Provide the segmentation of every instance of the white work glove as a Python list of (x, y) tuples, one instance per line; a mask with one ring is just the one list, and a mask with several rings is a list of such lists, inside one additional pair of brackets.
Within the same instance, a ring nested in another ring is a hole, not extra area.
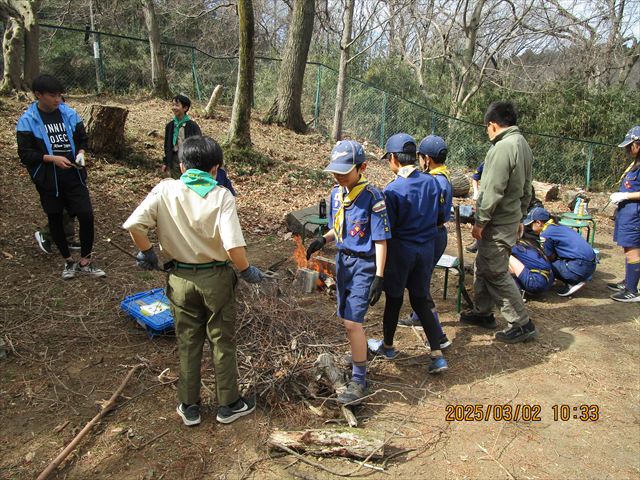
[(78, 166), (85, 167), (85, 157), (83, 152), (77, 154), (75, 161)]
[(629, 197), (629, 193), (627, 192), (615, 192), (610, 195), (610, 201), (614, 204), (618, 204), (623, 201), (628, 199)]

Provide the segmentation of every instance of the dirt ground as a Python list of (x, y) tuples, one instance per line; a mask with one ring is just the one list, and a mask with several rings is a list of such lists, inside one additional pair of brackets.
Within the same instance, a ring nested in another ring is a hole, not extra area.
[[(161, 177), (156, 167), (161, 159), (163, 125), (169, 118), (168, 104), (158, 101), (109, 99), (130, 109), (127, 125), (128, 149), (125, 160), (98, 157), (88, 168), (96, 219), (95, 262), (109, 274), (106, 279), (61, 280), (61, 258), (39, 252), (32, 235), (45, 220), (32, 184), (17, 158), (13, 130), (25, 103), (9, 99), (0, 104), (0, 123), (7, 133), (0, 138), (0, 278), (0, 337), (7, 343), (8, 357), (0, 360), (0, 479), (34, 479), (98, 411), (100, 402), (108, 399), (133, 365), (143, 362), (147, 365), (125, 388), (117, 409), (94, 428), (53, 476), (68, 479), (226, 479), (335, 478), (331, 473), (293, 457), (270, 455), (265, 442), (272, 429), (328, 428), (326, 420), (342, 418), (331, 402), (310, 399), (308, 404), (283, 397), (267, 408), (260, 400), (255, 414), (225, 427), (215, 422), (214, 374), (210, 362), (204, 362), (203, 424), (186, 429), (175, 413), (176, 397), (174, 384), (161, 385), (156, 377), (167, 368), (174, 376), (178, 366), (173, 336), (150, 337), (118, 309), (121, 299), (133, 293), (165, 285), (164, 274), (138, 271), (128, 258), (105, 242), (112, 237), (136, 252), (120, 226), (132, 210)], [(362, 427), (385, 433), (387, 461), (372, 464), (384, 471), (373, 470), (346, 459), (305, 457), (335, 472), (371, 478), (571, 479), (640, 478), (640, 307), (611, 302), (604, 284), (622, 277), (624, 266), (622, 251), (612, 243), (612, 221), (599, 214), (596, 244), (603, 258), (592, 281), (573, 298), (560, 298), (554, 292), (526, 304), (541, 334), (536, 341), (512, 346), (493, 342), (493, 333), (458, 324), (452, 285), (447, 300), (442, 300), (443, 278), (438, 274), (432, 284), (444, 329), (454, 344), (446, 353), (451, 370), (440, 376), (426, 374), (428, 354), (412, 329), (398, 328), (397, 345), (402, 354), (394, 362), (371, 361), (369, 377), (374, 395), (356, 412)], [(326, 162), (331, 145), (314, 133), (303, 136), (255, 122), (251, 125), (255, 148), (273, 160), (266, 173), (247, 175), (240, 163), (227, 165), (238, 194), (238, 204), (252, 262), (264, 268), (290, 256), (296, 244), (287, 237), (283, 219), (287, 212), (319, 202), (333, 182), (319, 171)], [(291, 300), (315, 321), (331, 327), (322, 343), (338, 354), (348, 350), (330, 295), (316, 293)], [(447, 405), (504, 405), (538, 414), (530, 421), (446, 421)], [(205, 133), (223, 139), (228, 125), (228, 110), (212, 121), (193, 115)], [(367, 335), (381, 337), (382, 301), (369, 311)], [(380, 187), (392, 178), (386, 165), (372, 161), (367, 174)], [(585, 422), (574, 418), (582, 405), (597, 405), (598, 418)], [(290, 283), (296, 267), (290, 258), (280, 269), (283, 283)], [(568, 420), (553, 419), (555, 405), (568, 405), (571, 410)], [(70, 97), (70, 104), (79, 111), (95, 97)], [(323, 409), (324, 418), (314, 415), (308, 405)], [(602, 208), (605, 196), (598, 196), (591, 205)], [(553, 211), (563, 211), (561, 203), (547, 205)]]

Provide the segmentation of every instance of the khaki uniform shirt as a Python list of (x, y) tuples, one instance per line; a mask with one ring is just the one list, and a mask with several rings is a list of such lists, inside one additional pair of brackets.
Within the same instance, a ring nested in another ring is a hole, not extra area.
[(149, 229), (156, 228), (161, 248), (173, 259), (180, 262), (196, 264), (228, 260), (227, 250), (246, 246), (237, 214), (235, 199), (226, 188), (217, 186), (203, 198), (188, 188), (181, 180), (164, 180), (158, 184), (135, 210), (123, 225), (124, 229), (147, 233)]

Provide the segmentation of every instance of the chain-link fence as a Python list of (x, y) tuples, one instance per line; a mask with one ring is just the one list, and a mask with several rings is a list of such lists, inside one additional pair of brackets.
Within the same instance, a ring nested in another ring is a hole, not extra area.
[[(103, 33), (96, 34), (98, 48), (94, 46), (94, 33), (80, 29), (41, 24), (41, 70), (60, 77), (70, 91), (89, 92), (103, 91), (118, 94), (125, 94), (151, 88), (151, 75), (148, 39)], [(347, 84), (343, 123), (343, 136), (383, 146), (387, 137), (401, 131), (407, 132), (419, 139), (429, 134), (436, 134), (445, 138), (450, 148), (448, 163), (473, 168), (483, 160), (489, 146), (484, 126), (453, 118), (350, 77)], [(623, 151), (613, 145), (534, 133), (525, 133), (535, 155), (534, 177), (542, 181), (576, 185), (594, 189), (604, 189), (615, 184), (624, 169)], [(237, 58), (213, 56), (193, 46), (162, 42), (162, 48), (168, 81), (172, 91), (185, 94), (204, 103), (216, 85), (224, 85), (221, 105), (232, 105), (237, 73)], [(326, 136), (330, 135), (333, 121), (338, 72), (322, 64), (309, 62), (305, 74), (302, 102), (303, 115), (317, 131)], [(255, 70), (254, 109), (264, 112), (269, 108), (276, 92), (280, 59), (257, 57)]]

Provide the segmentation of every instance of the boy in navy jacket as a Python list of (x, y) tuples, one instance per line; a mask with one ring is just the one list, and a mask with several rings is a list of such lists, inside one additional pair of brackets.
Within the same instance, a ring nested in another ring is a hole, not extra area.
[[(87, 177), (84, 152), (87, 147), (88, 139), (82, 120), (76, 111), (66, 105), (62, 100), (63, 86), (57, 79), (49, 75), (41, 75), (32, 82), (32, 90), (37, 99), (20, 118), (17, 125), (17, 135), (18, 153), (21, 161), (27, 169), (39, 195), (42, 207), (48, 218), (49, 229), (53, 240), (65, 260), (65, 264), (62, 275), (63, 279), (71, 279), (78, 273), (101, 277), (106, 276), (105, 272), (95, 267), (91, 261), (94, 238), (94, 217), (88, 188), (86, 183)], [(81, 250), (81, 257), (78, 263), (73, 261), (64, 229), (63, 216), (64, 210), (78, 219)]]

